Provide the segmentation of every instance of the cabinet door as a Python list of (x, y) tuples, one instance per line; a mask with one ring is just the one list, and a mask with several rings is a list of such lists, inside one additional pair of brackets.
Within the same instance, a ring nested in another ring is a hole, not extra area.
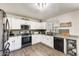
[(32, 44), (35, 44), (40, 42), (40, 39), (39, 41), (38, 35), (32, 35)]
[(9, 46), (10, 51), (16, 50), (21, 48), (21, 36), (16, 36), (18, 37), (10, 37), (8, 41), (10, 44), (10, 48)]
[(47, 36), (47, 44), (50, 48), (51, 46), (51, 42), (52, 44), (50, 36)]
[(47, 39), (46, 35), (42, 35), (41, 40), (42, 43), (45, 44), (47, 43), (46, 37)]
[(41, 22), (40, 25), (40, 29), (46, 29), (46, 22)]
[(43, 36), (42, 43), (43, 43), (49, 46), (50, 40), (49, 42), (49, 37), (47, 36)]
[(41, 35), (41, 40), (40, 41), (45, 44), (46, 35), (45, 37), (45, 35)]
[(53, 48), (53, 36), (49, 36), (48, 41), (49, 39), (49, 41), (48, 45)]
[(46, 36), (45, 43), (45, 44), (49, 46), (49, 40), (48, 36)]
[(20, 23), (19, 19), (13, 18), (11, 20), (12, 23), (11, 28), (14, 29), (20, 29)]
[(16, 29), (16, 25), (17, 26), (15, 22), (17, 21), (13, 18), (11, 19), (12, 23), (11, 29)]
[(17, 36), (16, 38), (15, 36), (15, 50), (22, 48), (21, 47), (21, 36)]
[(49, 45), (48, 46), (53, 48), (53, 36), (44, 36), (44, 40), (43, 38), (42, 43), (47, 44), (45, 45)]
[(20, 29), (20, 19), (16, 19), (15, 26), (16, 24), (15, 29)]
[(10, 48), (9, 46), (10, 51), (16, 50), (15, 49), (15, 41), (13, 37), (10, 37), (8, 41), (10, 44)]
[(31, 29), (40, 29), (40, 23), (38, 22), (32, 22), (31, 20), (30, 25), (31, 23)]
[(37, 24), (34, 22), (30, 22), (31, 26), (31, 29), (36, 29), (35, 26), (37, 27)]

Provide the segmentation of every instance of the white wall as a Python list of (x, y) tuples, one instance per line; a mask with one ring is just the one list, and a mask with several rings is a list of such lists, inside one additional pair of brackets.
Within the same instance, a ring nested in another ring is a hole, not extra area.
[(72, 23), (72, 27), (68, 28), (70, 29), (70, 34), (73, 35), (79, 35), (79, 11), (76, 11), (72, 12), (66, 13), (62, 15), (61, 15), (48, 19), (47, 18), (47, 22), (58, 23), (56, 24), (60, 23), (59, 24), (62, 22), (66, 22), (71, 21)]

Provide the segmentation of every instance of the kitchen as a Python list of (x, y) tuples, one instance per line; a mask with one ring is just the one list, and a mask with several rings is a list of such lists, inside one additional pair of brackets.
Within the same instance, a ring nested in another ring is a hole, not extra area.
[[(79, 12), (78, 7), (79, 9), (79, 4), (77, 3), (72, 3), (74, 4), (68, 3), (50, 3), (49, 7), (45, 10), (39, 10), (41, 11), (37, 10), (39, 9), (33, 8), (34, 3), (24, 4), (20, 3), (22, 4), (16, 4), (18, 3), (13, 4), (3, 3), (5, 4), (0, 4), (0, 9), (4, 9), (2, 10), (6, 11), (7, 16), (9, 24), (9, 29), (7, 30), (10, 30), (9, 37), (7, 41), (5, 42), (9, 42), (10, 46), (9, 47), (10, 53), (9, 51), (9, 56), (34, 56), (32, 55), (38, 56), (42, 55), (43, 56), (78, 56), (79, 54), (79, 32), (78, 34), (79, 26), (78, 28), (79, 22), (78, 24), (79, 20)], [(40, 6), (39, 5), (39, 3), (37, 3), (38, 7), (39, 7), (41, 7), (41, 3), (40, 2)], [(47, 4), (46, 3), (42, 3), (43, 8), (45, 7), (43, 6)], [(14, 10), (9, 10), (12, 8)], [(30, 13), (31, 16), (29, 16)], [(54, 7), (54, 11), (53, 9)], [(36, 14), (35, 12), (36, 10)], [(72, 7), (73, 6), (75, 7)], [(53, 8), (50, 8), (51, 7)], [(50, 11), (52, 12), (49, 12)], [(31, 14), (32, 13), (34, 14)], [(27, 15), (28, 14), (28, 17)], [(48, 49), (45, 49), (46, 48)], [(29, 52), (30, 51), (32, 52)]]

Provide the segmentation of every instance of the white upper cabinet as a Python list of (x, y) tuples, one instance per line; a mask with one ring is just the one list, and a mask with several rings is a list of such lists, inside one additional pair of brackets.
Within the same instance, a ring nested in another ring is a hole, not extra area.
[(19, 19), (20, 23), (19, 21), (20, 25), (30, 25), (30, 21), (25, 20), (21, 19)]
[(8, 17), (10, 25), (10, 29), (21, 29), (21, 25), (29, 25), (30, 27), (30, 29), (46, 29), (46, 22), (41, 22), (33, 21), (23, 20), (19, 18), (9, 17)]
[(46, 29), (46, 22), (41, 22), (40, 25), (40, 29)]
[(10, 29), (21, 29), (21, 25), (29, 25), (29, 21), (24, 20), (17, 18), (10, 17), (12, 18), (10, 18), (9, 16), (8, 21), (9, 19)]
[(12, 29), (20, 29), (20, 23), (19, 19), (15, 19), (15, 17), (12, 21)]
[(35, 22), (32, 22), (31, 20), (30, 25), (31, 25), (30, 29), (38, 29), (39, 27), (39, 23)]
[(30, 21), (30, 27), (31, 25), (30, 29), (46, 29), (46, 25), (45, 22), (41, 23), (40, 22), (36, 22)]
[(20, 29), (20, 20), (15, 18), (8, 18), (10, 26), (10, 29)]

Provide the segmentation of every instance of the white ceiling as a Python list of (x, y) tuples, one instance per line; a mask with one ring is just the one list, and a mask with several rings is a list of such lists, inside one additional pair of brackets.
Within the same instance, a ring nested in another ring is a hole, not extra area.
[(39, 19), (44, 20), (58, 15), (68, 12), (72, 11), (77, 10), (79, 9), (79, 3), (50, 3), (50, 5), (45, 9), (40, 11), (38, 8), (37, 9), (34, 3), (0, 3), (0, 9), (4, 9), (7, 13), (10, 13), (18, 15), (24, 16), (28, 17), (26, 16), (31, 17), (37, 19)]

